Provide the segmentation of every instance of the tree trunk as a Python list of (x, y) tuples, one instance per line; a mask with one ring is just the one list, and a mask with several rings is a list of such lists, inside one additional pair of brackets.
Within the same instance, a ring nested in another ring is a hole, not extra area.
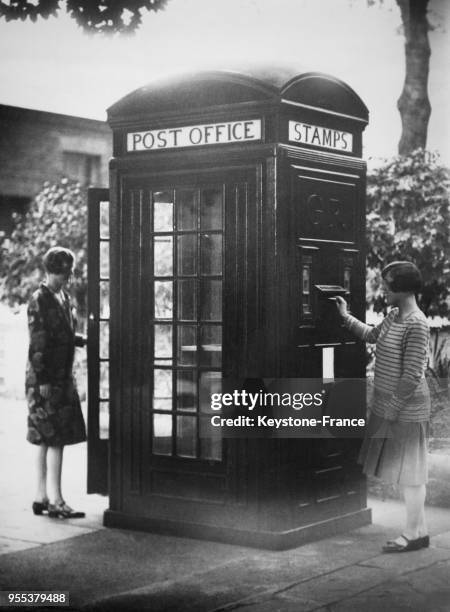
[(399, 155), (405, 155), (418, 148), (426, 148), (428, 123), (431, 112), (431, 107), (428, 97), (427, 89), (429, 69), (429, 61), (431, 53), (428, 35), (429, 27), (427, 16), (427, 9), (429, 0), (396, 0), (401, 12), (402, 23), (404, 28), (405, 42), (406, 73), (403, 90), (397, 104), (401, 116), (402, 126), (402, 133), (398, 148)]

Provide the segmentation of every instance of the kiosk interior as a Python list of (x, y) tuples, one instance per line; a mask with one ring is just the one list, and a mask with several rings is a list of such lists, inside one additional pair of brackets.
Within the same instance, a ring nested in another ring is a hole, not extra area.
[(262, 73), (205, 72), (143, 87), (111, 106), (107, 116), (115, 137), (109, 190), (91, 190), (89, 205), (89, 432), (88, 491), (109, 491), (110, 505), (104, 516), (105, 524), (274, 548), (288, 547), (370, 522), (365, 481), (356, 462), (360, 439), (338, 437), (224, 437), (219, 426), (202, 433), (202, 420), (210, 418), (211, 393), (219, 392), (227, 378), (284, 379), (365, 378), (364, 346), (341, 328), (330, 296), (345, 295), (354, 314), (363, 319), (365, 298), (364, 229), (365, 205), (365, 165), (362, 156), (362, 133), (368, 121), (368, 110), (352, 88), (337, 79), (320, 73), (290, 74), (267, 70)]

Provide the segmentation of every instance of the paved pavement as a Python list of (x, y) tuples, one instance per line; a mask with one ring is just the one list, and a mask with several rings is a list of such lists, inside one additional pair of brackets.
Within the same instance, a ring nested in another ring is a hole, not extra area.
[(108, 499), (95, 495), (85, 496), (86, 448), (84, 444), (66, 448), (64, 479), (66, 486), (65, 495), (71, 504), (87, 511), (87, 519), (66, 521), (33, 516), (29, 507), (33, 496), (32, 446), (23, 441), (26, 407), (22, 402), (0, 399), (0, 589), (53, 590), (69, 591), (72, 610), (91, 612), (124, 610), (162, 612), (203, 612), (241, 610), (245, 612), (300, 612), (314, 610), (322, 612), (362, 611), (367, 612), (391, 611), (450, 612), (450, 508), (427, 508), (432, 541), (429, 549), (401, 555), (382, 555), (379, 548), (385, 540), (398, 534), (402, 524), (402, 506), (399, 502), (370, 499), (369, 504), (373, 509), (373, 525), (287, 551), (264, 551), (229, 545), (123, 530), (102, 528), (102, 514)]

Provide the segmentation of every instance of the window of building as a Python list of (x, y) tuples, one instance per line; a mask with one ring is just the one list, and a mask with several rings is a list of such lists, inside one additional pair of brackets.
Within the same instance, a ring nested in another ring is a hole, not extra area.
[(63, 151), (63, 167), (64, 175), (71, 179), (77, 180), (82, 186), (98, 186), (100, 183), (100, 171), (101, 159), (99, 155), (94, 155), (83, 153), (68, 151)]

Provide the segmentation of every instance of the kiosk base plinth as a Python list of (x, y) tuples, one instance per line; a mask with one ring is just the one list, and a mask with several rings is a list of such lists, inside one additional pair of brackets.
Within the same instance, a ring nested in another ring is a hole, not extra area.
[(145, 517), (133, 516), (109, 509), (104, 512), (104, 526), (129, 529), (151, 532), (159, 534), (214, 541), (271, 550), (285, 550), (297, 547), (310, 542), (342, 533), (370, 524), (372, 520), (371, 508), (364, 508), (357, 511), (345, 514), (314, 523), (283, 531), (259, 531), (243, 530), (206, 524)]

